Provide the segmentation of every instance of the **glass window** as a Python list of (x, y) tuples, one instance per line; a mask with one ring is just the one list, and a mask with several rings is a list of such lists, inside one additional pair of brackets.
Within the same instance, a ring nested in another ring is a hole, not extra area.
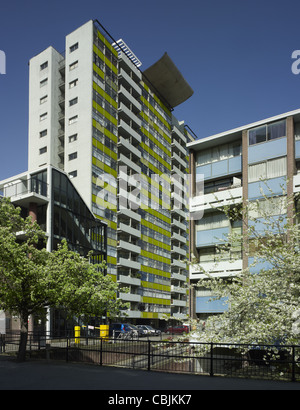
[(76, 79), (72, 81), (69, 83), (69, 88), (72, 88), (76, 86), (78, 82), (78, 79)]
[(266, 126), (261, 126), (263, 127), (258, 127), (249, 131), (249, 145), (251, 145), (266, 141)]
[(249, 166), (248, 175), (248, 181), (249, 183), (258, 181), (262, 179), (268, 179), (280, 177), (286, 175), (287, 169), (286, 161), (286, 157), (281, 157), (283, 158), (278, 158), (252, 165)]
[(48, 67), (48, 61), (46, 61), (46, 62), (40, 65), (40, 70), (43, 70)]
[(69, 173), (69, 177), (72, 178), (77, 177), (77, 170), (70, 172)]
[(202, 151), (197, 154), (197, 165), (199, 166), (208, 164), (214, 162), (220, 161), (241, 155), (241, 141), (234, 141), (234, 142), (213, 147)]
[(78, 60), (69, 65), (69, 69), (70, 71), (74, 69), (78, 66)]
[(47, 129), (46, 129), (40, 132), (40, 138), (41, 138), (47, 135)]
[(74, 98), (69, 101), (69, 106), (72, 106), (78, 103), (78, 97)]
[(283, 121), (279, 121), (252, 129), (248, 131), (249, 139), (249, 145), (252, 145), (283, 137), (286, 136), (286, 120), (281, 120)]
[(46, 102), (47, 102), (47, 95), (41, 98), (40, 99), (40, 104), (42, 104)]
[(69, 120), (69, 124), (73, 124), (73, 123), (77, 122), (78, 118), (77, 114), (76, 116), (70, 118)]
[(42, 147), (41, 149), (40, 147), (39, 153), (42, 154), (46, 153), (47, 151), (47, 147)]
[(72, 160), (77, 158), (77, 152), (76, 152), (69, 154), (69, 160)]
[(77, 134), (72, 134), (74, 135), (69, 136), (69, 143), (71, 143), (77, 140)]
[(223, 213), (218, 213), (214, 212), (216, 213), (209, 213), (202, 218), (201, 220), (197, 221), (196, 230), (198, 231), (214, 229), (229, 227), (229, 220), (227, 216)]
[(268, 136), (267, 134), (268, 140), (270, 140), (280, 138), (284, 136), (286, 136), (286, 122), (284, 121), (280, 121), (272, 124), (269, 124), (267, 130), (268, 128)]
[(248, 175), (248, 181), (249, 183), (253, 182), (258, 181), (261, 179), (265, 179), (266, 177), (266, 162), (265, 162), (249, 166)]
[(41, 81), (40, 82), (40, 87), (42, 87), (46, 85), (47, 85), (48, 81), (48, 78), (45, 79)]
[(78, 42), (73, 45), (71, 46), (70, 47), (69, 51), (70, 49), (70, 53), (76, 50), (77, 48), (78, 50)]

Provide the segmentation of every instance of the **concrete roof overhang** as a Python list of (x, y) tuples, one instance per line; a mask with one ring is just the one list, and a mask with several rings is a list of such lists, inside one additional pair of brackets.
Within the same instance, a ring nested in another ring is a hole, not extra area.
[(155, 63), (143, 72), (145, 82), (155, 87), (155, 88), (172, 109), (182, 103), (192, 96), (194, 92), (166, 52), (164, 55)]

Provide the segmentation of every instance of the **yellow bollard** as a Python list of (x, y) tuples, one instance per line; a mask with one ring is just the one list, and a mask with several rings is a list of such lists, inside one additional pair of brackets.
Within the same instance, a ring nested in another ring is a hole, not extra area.
[(100, 325), (100, 338), (103, 338), (104, 340), (108, 340), (109, 334), (109, 325)]
[(80, 326), (76, 326), (74, 327), (75, 335), (75, 343), (78, 344), (80, 343), (80, 328), (81, 330)]

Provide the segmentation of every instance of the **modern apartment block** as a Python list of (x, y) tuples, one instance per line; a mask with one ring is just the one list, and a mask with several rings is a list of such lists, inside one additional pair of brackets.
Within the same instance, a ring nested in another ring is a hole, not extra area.
[[(50, 165), (62, 170), (71, 178), (75, 187), (95, 216), (107, 224), (107, 271), (121, 286), (119, 297), (128, 302), (130, 307), (126, 312), (128, 320), (138, 324), (147, 320), (156, 321), (165, 317), (182, 319), (188, 316), (188, 263), (189, 253), (188, 207), (180, 179), (184, 180), (189, 171), (189, 159), (186, 144), (194, 139), (192, 132), (174, 117), (172, 110), (192, 95), (192, 90), (167, 54), (145, 71), (141, 71), (141, 63), (123, 40), (115, 41), (97, 20), (88, 22), (65, 37), (65, 53), (61, 54), (51, 46), (30, 60), (29, 89), (29, 153), (28, 162), (29, 172)], [(128, 293), (121, 290), (129, 287)]]
[[(213, 276), (226, 278), (237, 273), (251, 265), (252, 259), (242, 252), (242, 248), (232, 247), (227, 254), (222, 255), (221, 262), (217, 257), (217, 249), (231, 231), (242, 232), (243, 227), (241, 221), (231, 222), (219, 208), (225, 205), (244, 204), (248, 201), (260, 200), (263, 207), (263, 195), (272, 196), (274, 205), (272, 213), (275, 218), (280, 214), (289, 216), (290, 208), (281, 210), (282, 197), (285, 193), (289, 198), (300, 191), (300, 110), (296, 110), (215, 135), (192, 142), (188, 144), (191, 160), (191, 168), (193, 172), (193, 186), (199, 181), (204, 179), (204, 195), (194, 192), (190, 208), (191, 215), (198, 213), (201, 217), (195, 218), (191, 223), (191, 260), (198, 261), (190, 266), (190, 282), (196, 284), (198, 279), (205, 277), (205, 272), (209, 272)], [(204, 319), (211, 314), (221, 313), (224, 309), (223, 301), (209, 301), (211, 294), (209, 290), (195, 287), (191, 300), (192, 316)], [(256, 265), (250, 268), (254, 272), (258, 272), (263, 266)], [(265, 221), (258, 217), (258, 222), (262, 225)]]
[[(40, 225), (46, 236), (46, 247), (49, 252), (56, 250), (58, 245), (63, 239), (67, 241), (69, 248), (85, 257), (92, 251), (94, 256), (91, 262), (100, 263), (106, 259), (107, 233), (107, 224), (95, 217), (82, 199), (66, 173), (50, 165), (38, 167), (33, 171), (28, 171), (6, 179), (0, 182), (0, 197), (9, 197), (12, 203), (21, 209), (21, 216), (25, 218), (29, 216)], [(29, 326), (30, 331), (39, 331), (46, 330), (52, 334), (63, 334), (68, 325), (64, 309), (52, 309), (47, 311), (48, 320), (42, 323), (41, 319), (30, 317)], [(8, 312), (0, 312), (0, 318), (4, 319), (0, 323), (0, 334), (9, 331), (19, 329), (19, 320)], [(21, 231), (17, 236), (18, 241), (23, 241), (23, 235)], [(38, 246), (45, 247), (44, 242)]]

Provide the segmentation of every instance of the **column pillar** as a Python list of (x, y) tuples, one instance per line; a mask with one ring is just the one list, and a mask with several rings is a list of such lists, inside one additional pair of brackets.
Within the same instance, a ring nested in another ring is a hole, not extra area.
[(292, 202), (293, 195), (293, 177), (296, 173), (295, 154), (294, 131), (294, 124), (293, 117), (291, 116), (286, 118), (286, 125), (287, 147), (287, 195), (288, 203), (287, 212), (288, 218), (294, 218), (293, 201)]
[[(243, 210), (245, 210), (247, 206), (248, 200), (248, 130), (243, 130), (242, 135), (242, 177), (243, 199)], [(243, 269), (246, 269), (248, 266), (248, 260), (247, 251), (248, 253), (247, 233), (248, 227), (247, 229), (248, 221), (244, 214), (243, 217), (243, 223), (242, 227), (243, 237), (242, 256), (243, 262)]]
[(33, 222), (37, 221), (37, 203), (30, 202), (29, 207), (29, 217), (30, 215), (32, 219), (32, 223)]

